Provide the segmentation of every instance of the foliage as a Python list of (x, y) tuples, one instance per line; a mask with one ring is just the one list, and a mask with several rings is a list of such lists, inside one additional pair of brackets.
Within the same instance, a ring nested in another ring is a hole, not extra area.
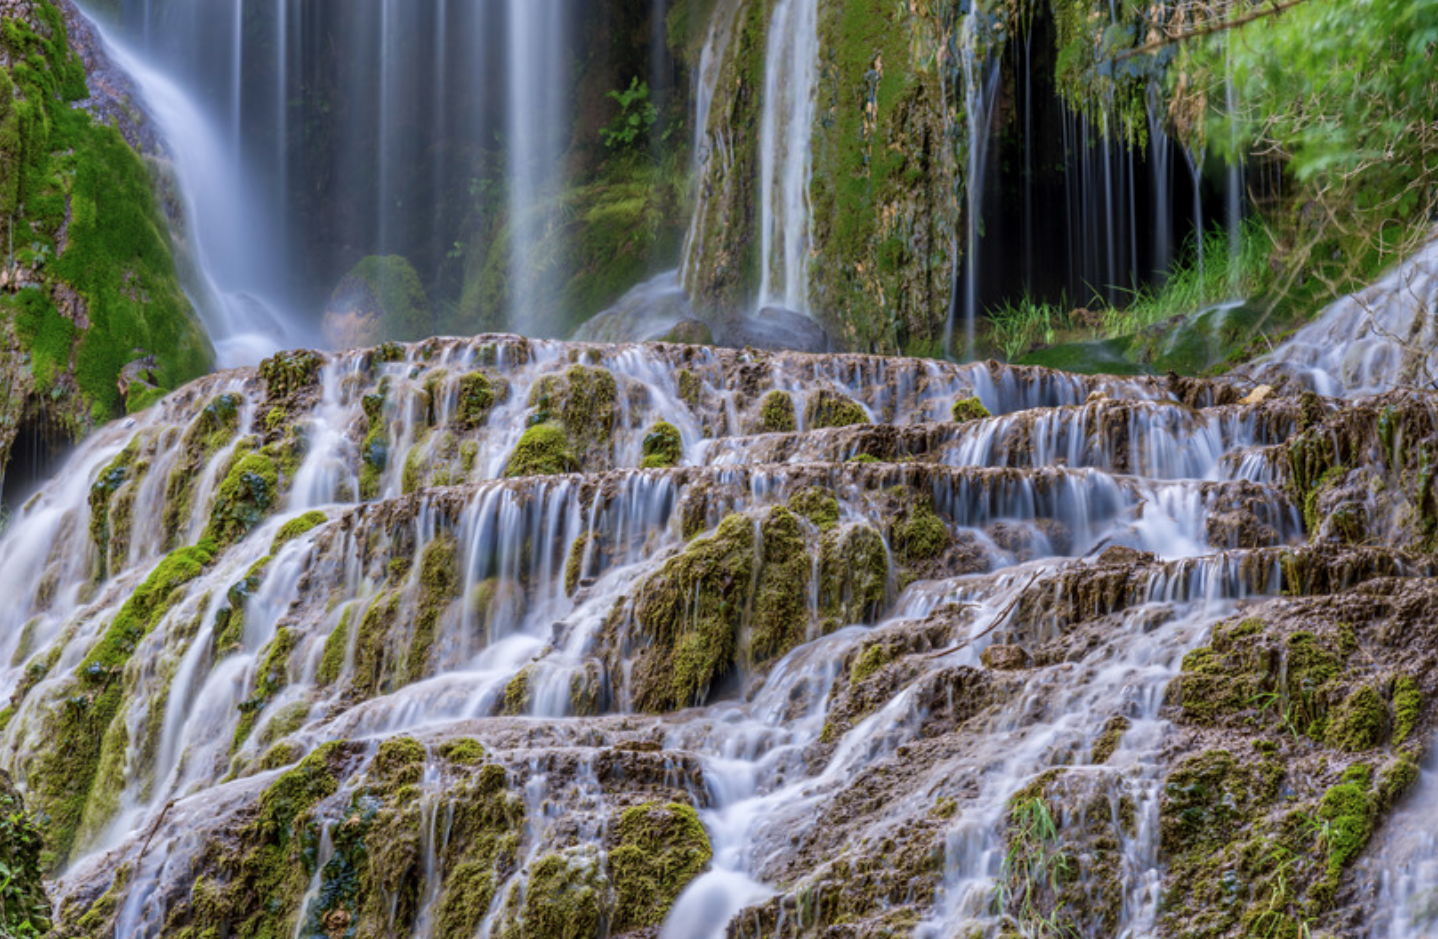
[[(1411, 249), (1426, 233), (1438, 207), (1438, 5), (1434, 0), (1331, 0), (1300, 3), (1279, 16), (1266, 16), (1199, 42), (1184, 52), (1182, 70), (1198, 94), (1209, 102), (1205, 135), (1229, 161), (1247, 161), (1251, 155), (1284, 166), (1288, 191), (1282, 203), (1269, 207), (1278, 261), (1286, 278), (1279, 292), (1294, 290), (1325, 299), (1351, 288)], [(1230, 19), (1248, 11), (1235, 6), (1225, 12)]]
[[(168, 232), (152, 189), (148, 167), (113, 127), (101, 125), (72, 103), (88, 97), (83, 65), (68, 45), (63, 17), (54, 5), (43, 0), (34, 5), (33, 16), (8, 18), (0, 35), (9, 70), (0, 75), (0, 216), (8, 227), (7, 242), (16, 246), (13, 263), (35, 269), (42, 286), (5, 305), (17, 310), (22, 341), (35, 348), (34, 369), (42, 393), (61, 372), (72, 369), (79, 394), (70, 411), (78, 423), (107, 419), (124, 411), (116, 380), (127, 363), (148, 353), (156, 357), (156, 382), (167, 390), (205, 372), (212, 354), (177, 277)], [(58, 311), (51, 295), (61, 283), (75, 288), (83, 305), (76, 311), (90, 322), (82, 334)]]
[(651, 100), (649, 85), (635, 77), (626, 90), (610, 90), (607, 96), (619, 104), (619, 112), (609, 126), (599, 131), (605, 146), (612, 150), (635, 149), (641, 148), (647, 144), (652, 129), (658, 117), (657, 109)]
[(1196, 238), (1190, 240), (1181, 259), (1171, 269), (1160, 288), (1142, 287), (1129, 291), (1129, 301), (1121, 307), (1106, 307), (1095, 293), (1093, 310), (1071, 310), (1065, 298), (1056, 303), (1038, 302), (1028, 295), (988, 310), (988, 343), (1011, 362), (1032, 350), (1064, 342), (1132, 335), (1178, 316), (1194, 313), (1220, 302), (1261, 296), (1272, 287), (1272, 271), (1269, 265), (1270, 238), (1263, 222), (1253, 217), (1239, 226), (1236, 253), (1230, 233), (1220, 228), (1210, 229), (1203, 237), (1201, 248)]

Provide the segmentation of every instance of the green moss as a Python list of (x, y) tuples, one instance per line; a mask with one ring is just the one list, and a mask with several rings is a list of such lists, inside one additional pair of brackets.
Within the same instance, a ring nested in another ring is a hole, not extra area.
[(665, 421), (659, 421), (650, 427), (643, 441), (643, 468), (661, 468), (677, 466), (681, 462), (683, 454), (683, 443), (681, 434), (677, 428)]
[(276, 506), (279, 498), (279, 472), (272, 459), (263, 453), (238, 450), (217, 491), (205, 535), (222, 545), (232, 544), (260, 525)]
[(809, 487), (800, 491), (790, 498), (788, 504), (791, 510), (810, 521), (822, 530), (827, 530), (837, 525), (840, 515), (840, 507), (833, 493), (821, 487)]
[(935, 559), (947, 549), (952, 539), (949, 529), (934, 511), (932, 504), (926, 499), (919, 498), (906, 508), (902, 516), (893, 523), (890, 530), (890, 543), (897, 555), (907, 564)]
[(700, 379), (694, 372), (688, 369), (681, 369), (678, 374), (678, 398), (693, 411), (698, 412), (701, 400), (702, 386)]
[(761, 663), (783, 655), (803, 642), (807, 634), (807, 595), (812, 566), (802, 530), (797, 518), (787, 508), (777, 507), (770, 511), (760, 526), (762, 547), (758, 584), (753, 603), (753, 619), (749, 646), (753, 662)]
[(983, 419), (991, 417), (991, 413), (976, 396), (957, 399), (952, 406), (951, 413), (953, 421), (960, 423)]
[(446, 740), (437, 747), (437, 752), (440, 758), (456, 765), (469, 766), (480, 763), (485, 755), (484, 747), (476, 740), (472, 738), (454, 738)]
[(508, 716), (520, 716), (528, 713), (532, 703), (532, 691), (530, 687), (531, 669), (521, 669), (510, 681), (505, 688), (503, 713)]
[[(198, 577), (215, 556), (217, 545), (208, 541), (196, 546), (179, 549), (163, 559), (124, 605), (74, 673), (74, 694), (55, 711), (47, 737), (53, 744), (37, 755), (29, 774), (35, 785), (36, 808), (51, 817), (49, 848), (55, 868), (65, 864), (87, 812), (98, 813), (100, 808), (89, 805), (106, 747), (124, 753), (123, 725), (119, 737), (110, 735), (111, 726), (122, 707), (125, 691), (124, 668), (142, 639), (154, 629), (167, 611), (183, 597), (184, 587)], [(92, 828), (103, 821), (95, 818)]]
[(364, 398), (364, 406), (368, 420), (368, 429), (361, 445), (360, 497), (365, 500), (372, 500), (380, 497), (379, 489), (383, 474), (389, 464), (390, 448), (386, 424), (383, 419), (383, 412), (387, 397), (387, 385), (383, 384), (381, 393)]
[(463, 587), (457, 555), (457, 542), (452, 535), (442, 534), (429, 543), (422, 554), (420, 569), (420, 595), (412, 642), (407, 659), (406, 680), (412, 682), (421, 679), (428, 672), (431, 650), (441, 617)]
[(406, 786), (417, 784), (423, 777), (427, 754), (425, 747), (412, 737), (395, 737), (384, 740), (380, 745), (370, 766), (369, 775), (372, 785), (381, 794), (392, 793)]
[(1131, 723), (1128, 718), (1121, 715), (1115, 715), (1107, 721), (1099, 737), (1094, 743), (1090, 761), (1097, 765), (1106, 764), (1117, 749), (1125, 733), (1129, 730)]
[(343, 669), (349, 646), (349, 637), (354, 605), (345, 608), (336, 626), (327, 637), (323, 648), (321, 661), (316, 673), (316, 683), (323, 687), (331, 685), (340, 675)]
[(708, 867), (712, 857), (712, 850), (705, 831), (693, 807), (676, 803), (667, 804), (645, 803), (625, 810), (612, 833), (608, 861), (610, 877), (615, 893), (615, 905), (610, 930), (616, 934), (639, 928), (660, 926), (683, 889)]
[(618, 385), (613, 375), (605, 369), (575, 364), (559, 375), (547, 375), (538, 380), (531, 391), (529, 404), (533, 411), (529, 419), (531, 425), (557, 424), (564, 431), (566, 442), (563, 449), (570, 451), (577, 462), (587, 466), (608, 467), (612, 454), (612, 436), (619, 420)]
[(531, 476), (557, 475), (573, 471), (578, 465), (570, 446), (569, 437), (563, 427), (553, 423), (541, 423), (527, 429), (516, 446), (507, 464), (504, 476), (512, 478)]
[(1344, 781), (1328, 789), (1323, 795), (1318, 815), (1329, 824), (1327, 838), (1329, 876), (1334, 878), (1362, 851), (1372, 833), (1376, 812), (1367, 790), (1369, 783), (1366, 767), (1361, 767), (1362, 772), (1354, 773), (1352, 768), (1345, 774)]
[(1397, 747), (1405, 742), (1416, 726), (1421, 714), (1423, 703), (1423, 696), (1415, 681), (1407, 675), (1401, 675), (1394, 681), (1392, 698), (1394, 715), (1392, 744)]
[(237, 751), (249, 737), (260, 715), (276, 695), (288, 685), (288, 665), (297, 637), (291, 628), (281, 627), (263, 652), (256, 676), (253, 694), (239, 705), (241, 716), (232, 739), (231, 752)]
[(756, 563), (755, 523), (743, 515), (731, 515), (709, 536), (697, 538), (642, 585), (635, 606), (636, 624), (653, 645), (635, 661), (635, 704), (639, 710), (657, 712), (703, 702), (713, 684), (733, 668), (738, 648), (739, 632), (752, 588)]
[(875, 622), (883, 609), (888, 596), (889, 568), (889, 554), (879, 533), (867, 525), (852, 525), (826, 531), (820, 542), (818, 609), (825, 618), (825, 631), (855, 623)]
[[(112, 552), (112, 536), (119, 533), (112, 527), (111, 502), (115, 494), (130, 480), (138, 449), (133, 440), (101, 473), (96, 482), (92, 485), (88, 501), (90, 510), (89, 534), (97, 552), (96, 581), (104, 580), (109, 574), (110, 558), (113, 554), (118, 557), (119, 552)], [(121, 541), (128, 541), (128, 532), (124, 532)]]
[(328, 520), (324, 512), (317, 510), (312, 510), (285, 523), (277, 534), (271, 545), (270, 554), (275, 554), (286, 544), (304, 535), (323, 524)]
[(381, 594), (372, 602), (361, 619), (355, 640), (353, 685), (356, 692), (366, 698), (389, 693), (397, 687), (397, 661), (399, 656), (394, 646), (392, 631), (399, 623), (401, 597), (399, 591), (391, 591)]
[(1363, 686), (1350, 693), (1333, 712), (1327, 726), (1326, 741), (1328, 745), (1352, 752), (1366, 750), (1378, 745), (1382, 740), (1388, 724), (1387, 706), (1379, 692), (1371, 686)]
[(446, 859), (448, 872), (436, 908), (434, 931), (435, 939), (472, 939), (505, 878), (517, 867), (519, 840), (524, 818), (523, 802), (506, 793), (506, 774), (501, 766), (489, 764), (480, 769), (466, 784), (452, 791), (451, 856)]
[(1272, 800), (1283, 776), (1282, 766), (1272, 761), (1237, 760), (1228, 749), (1212, 749), (1188, 756), (1177, 763), (1165, 781), (1160, 813), (1162, 850), (1172, 855), (1219, 850), (1233, 840), (1236, 830), (1246, 824), (1255, 808)]
[(850, 686), (856, 688), (893, 661), (893, 654), (887, 644), (880, 642), (869, 645), (854, 659), (850, 667)]
[(285, 351), (261, 362), (259, 372), (266, 385), (267, 397), (272, 403), (290, 398), (305, 390), (317, 386), (323, 362), (322, 356), (313, 351)]
[(507, 385), (497, 392), (496, 385), (484, 372), (474, 371), (462, 375), (458, 382), (458, 393), (455, 414), (455, 422), (462, 428), (473, 429), (483, 426), (486, 422), (493, 407), (507, 392)]
[(566, 854), (552, 853), (544, 855), (530, 868), (521, 908), (512, 928), (500, 931), (503, 939), (588, 939), (601, 934), (601, 924), (605, 918), (607, 886), (600, 866), (594, 858), (580, 852)]
[(248, 599), (261, 587), (265, 573), (272, 558), (266, 557), (252, 565), (244, 577), (226, 590), (226, 603), (217, 610), (215, 618), (216, 654), (222, 657), (241, 647)]
[[(156, 390), (171, 389), (207, 371), (213, 355), (176, 275), (168, 231), (154, 195), (147, 166), (115, 128), (95, 122), (76, 102), (89, 97), (82, 62), (69, 46), (64, 18), (52, 3), (42, 0), (6, 22), (2, 41), (8, 65), (0, 87), (0, 158), (6, 169), (0, 181), (0, 218), (8, 220), (17, 265), (36, 270), (42, 285), (0, 300), (15, 315), (17, 338), (29, 354), (37, 390), (47, 396), (47, 407), (76, 432), (125, 412), (117, 383), (126, 364), (148, 355), (157, 363), (150, 373)], [(74, 396), (60, 392), (62, 375), (73, 376)], [(149, 386), (136, 382), (133, 403), (140, 404)], [(89, 321), (84, 331), (73, 327), (80, 320)]]
[(776, 390), (767, 393), (761, 401), (759, 411), (760, 424), (759, 429), (761, 433), (791, 433), (797, 428), (797, 418), (793, 400), (788, 392)]
[(589, 551), (593, 540), (589, 532), (585, 532), (577, 537), (571, 547), (566, 559), (565, 572), (565, 591), (567, 596), (573, 596), (577, 590), (585, 573), (585, 558)]
[(806, 408), (805, 421), (807, 428), (814, 429), (850, 426), (870, 423), (870, 419), (861, 405), (844, 395), (826, 390), (820, 390), (811, 395)]

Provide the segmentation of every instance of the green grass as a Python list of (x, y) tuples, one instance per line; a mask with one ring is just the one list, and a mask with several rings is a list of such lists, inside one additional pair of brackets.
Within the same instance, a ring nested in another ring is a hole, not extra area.
[(1190, 314), (1224, 301), (1258, 297), (1273, 285), (1269, 257), (1270, 241), (1262, 222), (1251, 218), (1240, 227), (1237, 252), (1231, 252), (1228, 231), (1214, 228), (1204, 235), (1203, 265), (1198, 265), (1196, 243), (1191, 239), (1184, 254), (1185, 260), (1174, 265), (1162, 287), (1128, 290), (1128, 302), (1120, 307), (1107, 306), (1095, 291), (1088, 323), (1075, 316), (1067, 300), (1047, 304), (1026, 296), (987, 311), (987, 338), (990, 349), (1012, 362), (1038, 350), (1066, 343), (1102, 341), (1132, 335), (1178, 316)]

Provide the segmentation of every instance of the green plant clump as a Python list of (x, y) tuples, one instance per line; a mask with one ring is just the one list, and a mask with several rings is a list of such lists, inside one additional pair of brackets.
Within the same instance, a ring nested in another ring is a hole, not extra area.
[(677, 466), (681, 461), (683, 454), (683, 441), (679, 430), (668, 422), (660, 421), (650, 427), (643, 441), (643, 456), (642, 467), (647, 468), (663, 468)]
[(536, 424), (525, 431), (510, 457), (504, 475), (510, 478), (533, 476), (558, 475), (574, 471), (577, 467), (577, 462), (570, 448), (569, 436), (561, 426), (553, 422)]

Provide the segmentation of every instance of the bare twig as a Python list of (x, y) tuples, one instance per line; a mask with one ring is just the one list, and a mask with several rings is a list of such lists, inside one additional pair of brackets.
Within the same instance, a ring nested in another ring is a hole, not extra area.
[(953, 647), (930, 654), (928, 658), (933, 659), (945, 657), (969, 646), (980, 639), (990, 634), (998, 628), (1017, 605), (1023, 595), (1033, 584), (1043, 572), (1039, 570), (1032, 575), (1027, 583), (1016, 594), (1012, 600), (996, 617), (988, 627), (978, 634)]

